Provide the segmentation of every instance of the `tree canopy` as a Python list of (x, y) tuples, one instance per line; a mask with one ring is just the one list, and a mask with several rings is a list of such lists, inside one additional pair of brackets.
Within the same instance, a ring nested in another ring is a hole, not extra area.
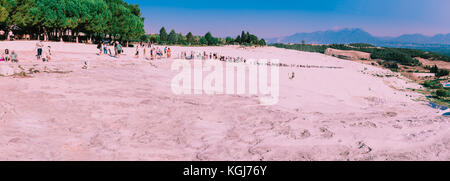
[(204, 36), (195, 36), (189, 31), (185, 36), (180, 33), (176, 33), (176, 30), (171, 30), (169, 35), (164, 27), (162, 27), (159, 32), (159, 34), (153, 35), (148, 39), (153, 43), (175, 45), (198, 45), (205, 46), (230, 45), (261, 46), (266, 46), (266, 42), (264, 39), (260, 39), (255, 35), (251, 34), (248, 32), (243, 31), (242, 34), (245, 38), (243, 40), (240, 35), (234, 39), (231, 37), (222, 38), (214, 37), (211, 32), (207, 32)]
[(68, 40), (73, 41), (75, 36), (78, 41), (79, 34), (82, 33), (87, 36), (99, 39), (108, 38), (125, 41), (138, 40), (145, 34), (144, 27), (144, 19), (142, 16), (138, 5), (129, 4), (121, 0), (0, 0), (0, 29), (6, 32), (12, 31), (16, 34), (27, 34), (36, 39), (53, 40)]

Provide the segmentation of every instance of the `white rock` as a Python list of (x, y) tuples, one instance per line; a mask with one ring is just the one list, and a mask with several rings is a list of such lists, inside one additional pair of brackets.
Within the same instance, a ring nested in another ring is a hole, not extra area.
[(0, 63), (0, 75), (7, 76), (13, 75), (14, 73), (14, 68), (9, 65), (5, 64), (1, 65)]

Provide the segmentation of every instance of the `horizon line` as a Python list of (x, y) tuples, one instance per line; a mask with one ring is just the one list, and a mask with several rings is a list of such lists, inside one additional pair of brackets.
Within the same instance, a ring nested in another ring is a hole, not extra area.
[[(396, 38), (407, 35), (419, 35), (431, 38), (432, 37), (439, 35), (449, 35), (450, 33), (450, 32), (446, 33), (437, 33), (430, 35), (431, 34), (417, 33), (405, 33), (395, 36), (388, 36), (376, 35), (362, 28), (352, 28), (349, 27), (345, 28), (334, 28), (322, 30), (310, 31), (297, 32), (286, 35), (282, 35), (275, 37), (262, 37), (262, 36), (259, 38), (269, 39), (280, 38), (297, 34), (304, 33), (311, 33), (322, 32), (333, 31), (338, 32), (336, 31), (351, 30), (361, 30), (365, 32), (370, 34), (371, 36), (379, 38)], [(204, 36), (200, 34), (196, 34), (191, 31), (187, 32), (177, 32), (175, 29), (170, 29), (170, 31), (164, 26), (158, 29), (160, 29), (163, 27), (165, 28), (167, 32), (170, 32), (171, 30), (175, 30), (176, 33), (187, 34), (190, 32), (195, 36)], [(240, 34), (236, 35), (218, 36), (215, 37), (221, 38), (232, 37), (240, 36)], [(146, 30), (145, 30), (147, 35), (150, 35), (159, 34), (159, 32), (153, 33)], [(247, 32), (251, 32), (247, 30), (243, 30), (241, 31)], [(211, 30), (206, 32), (211, 32), (212, 34)], [(253, 34), (257, 35), (256, 33)]]

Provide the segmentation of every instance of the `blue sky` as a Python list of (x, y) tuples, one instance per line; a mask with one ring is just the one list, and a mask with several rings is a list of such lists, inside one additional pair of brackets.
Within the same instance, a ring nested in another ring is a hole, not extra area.
[(225, 0), (168, 0), (164, 1), (158, 0), (126, 0), (127, 2), (140, 5), (144, 17), (147, 32), (156, 33), (163, 25), (169, 31), (173, 29), (182, 33), (192, 32), (197, 35), (202, 35), (209, 31), (214, 35), (222, 37), (229, 36), (237, 36), (243, 29), (261, 37), (269, 38), (289, 35), (299, 32), (311, 32), (321, 30), (348, 28), (361, 28), (376, 36), (397, 36), (403, 34), (421, 33), (427, 35), (433, 35), (439, 33), (450, 33), (450, 0)]

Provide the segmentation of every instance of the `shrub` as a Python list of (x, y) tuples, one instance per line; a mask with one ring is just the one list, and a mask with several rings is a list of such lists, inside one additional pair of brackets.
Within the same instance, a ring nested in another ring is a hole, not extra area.
[(448, 76), (449, 75), (449, 71), (445, 69), (439, 69), (436, 73), (436, 77), (441, 77)]
[(440, 89), (444, 86), (439, 82), (441, 81), (435, 80), (429, 80), (425, 81), (422, 85), (425, 87), (433, 89)]
[(383, 66), (393, 71), (393, 72), (397, 72), (399, 68), (397, 63), (393, 62), (389, 63), (390, 62), (387, 62), (383, 64)]
[(440, 89), (436, 90), (436, 95), (439, 97), (449, 97), (449, 92), (447, 90), (443, 89)]
[(375, 46), (370, 44), (362, 43), (352, 43), (348, 45), (350, 46), (360, 48), (374, 48)]
[(342, 55), (341, 55), (336, 56), (340, 59), (348, 59), (346, 60), (352, 59), (350, 57)]

